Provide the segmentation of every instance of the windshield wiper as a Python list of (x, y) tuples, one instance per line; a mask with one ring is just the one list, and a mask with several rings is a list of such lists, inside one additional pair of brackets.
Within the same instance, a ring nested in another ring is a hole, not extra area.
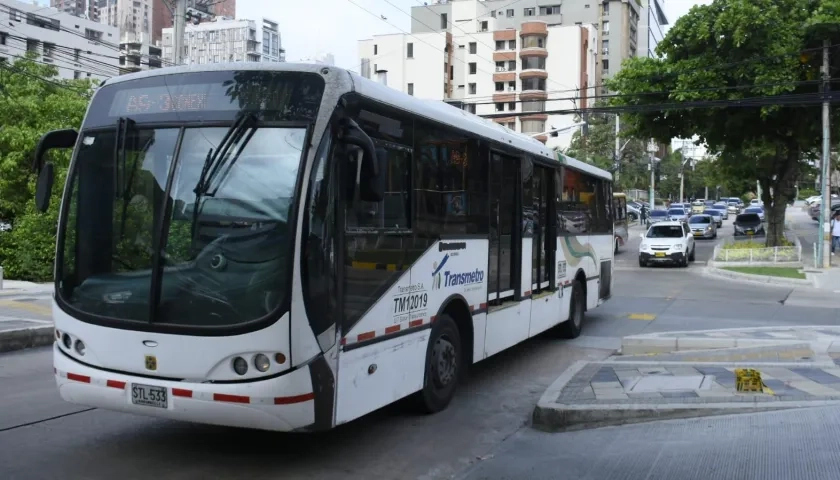
[[(194, 189), (195, 199), (193, 206), (192, 230), (192, 238), (195, 239), (196, 225), (201, 209), (199, 205), (203, 196), (214, 197), (219, 187), (211, 192), (209, 187), (217, 177), (222, 167), (228, 166), (219, 179), (223, 180), (231, 169), (256, 131), (255, 125), (257, 120), (254, 114), (249, 113), (240, 115), (225, 135), (215, 151), (211, 148), (208, 152), (198, 180)], [(231, 149), (238, 143), (239, 147), (231, 158)], [(242, 141), (247, 132), (248, 136)]]
[(134, 128), (135, 122), (127, 117), (120, 117), (117, 122), (115, 139), (114, 158), (114, 194), (116, 199), (122, 198), (123, 202), (121, 221), (121, 228), (120, 232), (124, 235), (127, 218), (127, 208), (130, 200), (129, 195), (131, 186), (136, 168), (136, 164), (126, 180), (127, 159), (126, 144), (129, 130)]

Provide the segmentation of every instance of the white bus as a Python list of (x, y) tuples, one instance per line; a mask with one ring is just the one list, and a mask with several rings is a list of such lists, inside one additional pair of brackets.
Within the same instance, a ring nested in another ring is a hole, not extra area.
[(613, 266), (613, 208), (610, 173), (553, 153), (539, 141), (440, 102), (422, 101), (339, 68), (311, 65), (251, 63), (181, 67), (135, 73), (108, 80), (95, 93), (80, 130), (60, 130), (42, 136), (33, 165), (39, 176), (35, 204), (46, 212), (55, 166), (44, 157), (51, 148), (74, 149), (60, 207), (55, 270), (55, 375), (61, 398), (76, 404), (185, 421), (280, 431), (312, 431), (333, 428), (414, 393), (422, 409), (432, 413), (446, 408), (467, 367), (552, 327), (565, 338), (579, 335), (585, 311), (610, 298)]

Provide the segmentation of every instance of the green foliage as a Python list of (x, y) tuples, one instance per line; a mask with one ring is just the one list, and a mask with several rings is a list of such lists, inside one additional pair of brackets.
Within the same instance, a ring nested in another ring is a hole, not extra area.
[(799, 199), (806, 199), (813, 196), (818, 195), (819, 193), (816, 189), (810, 188), (800, 188), (799, 193)]
[(33, 205), (35, 182), (31, 167), (34, 150), (41, 135), (51, 130), (71, 127), (80, 128), (93, 84), (87, 80), (61, 80), (55, 67), (36, 63), (28, 59), (21, 59), (10, 65), (0, 66), (0, 136), (0, 219), (13, 225), (10, 231), (0, 233), (0, 264), (9, 278), (39, 281), (46, 281), (52, 279), (59, 200), (70, 157), (68, 152), (53, 151), (50, 158), (56, 163), (56, 180), (50, 210), (44, 214), (36, 211)]
[[(735, 102), (769, 96), (816, 93), (817, 87), (812, 80), (819, 79), (820, 54), (810, 49), (821, 44), (819, 33), (840, 31), (840, 0), (715, 0), (712, 4), (693, 7), (688, 14), (677, 20), (657, 49), (660, 58), (630, 58), (607, 84), (610, 89), (622, 93), (610, 103), (619, 106), (653, 106), (622, 115), (622, 123), (627, 126), (629, 135), (666, 141), (674, 137), (688, 138), (696, 134), (710, 150), (719, 153), (716, 168), (724, 177), (741, 179), (744, 185), (734, 185), (730, 194), (744, 194), (736, 189), (761, 182), (763, 200), (768, 209), (767, 245), (779, 245), (783, 239), (784, 209), (788, 199), (792, 197), (800, 174), (809, 169), (805, 161), (819, 151), (821, 134), (820, 109), (798, 105), (730, 106), (687, 106), (680, 109), (679, 103), (718, 101)], [(661, 104), (670, 104), (673, 108), (662, 109)]]

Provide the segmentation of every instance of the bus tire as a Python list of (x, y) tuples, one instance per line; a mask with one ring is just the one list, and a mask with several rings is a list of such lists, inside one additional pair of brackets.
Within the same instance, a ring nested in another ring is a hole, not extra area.
[(555, 327), (558, 334), (561, 338), (572, 339), (576, 338), (580, 335), (585, 312), (585, 303), (583, 288), (579, 280), (572, 281), (572, 289), (570, 302), (569, 319)]
[(454, 397), (463, 367), (462, 363), (461, 340), (457, 326), (453, 319), (444, 312), (433, 324), (427, 349), (423, 387), (417, 396), (421, 410), (427, 413), (436, 413), (445, 409)]

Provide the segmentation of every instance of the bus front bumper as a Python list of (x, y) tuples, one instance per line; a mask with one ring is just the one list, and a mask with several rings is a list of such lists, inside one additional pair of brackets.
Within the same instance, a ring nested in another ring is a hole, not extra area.
[[(141, 415), (214, 425), (277, 431), (296, 431), (312, 425), (314, 421), (314, 397), (309, 369), (304, 366), (285, 375), (262, 381), (232, 384), (198, 383), (162, 380), (109, 372), (84, 365), (69, 358), (54, 344), (54, 372), (60, 396), (66, 401), (80, 405)], [(133, 399), (133, 388), (138, 385), (166, 391), (165, 400), (157, 399), (158, 406), (138, 404)]]

